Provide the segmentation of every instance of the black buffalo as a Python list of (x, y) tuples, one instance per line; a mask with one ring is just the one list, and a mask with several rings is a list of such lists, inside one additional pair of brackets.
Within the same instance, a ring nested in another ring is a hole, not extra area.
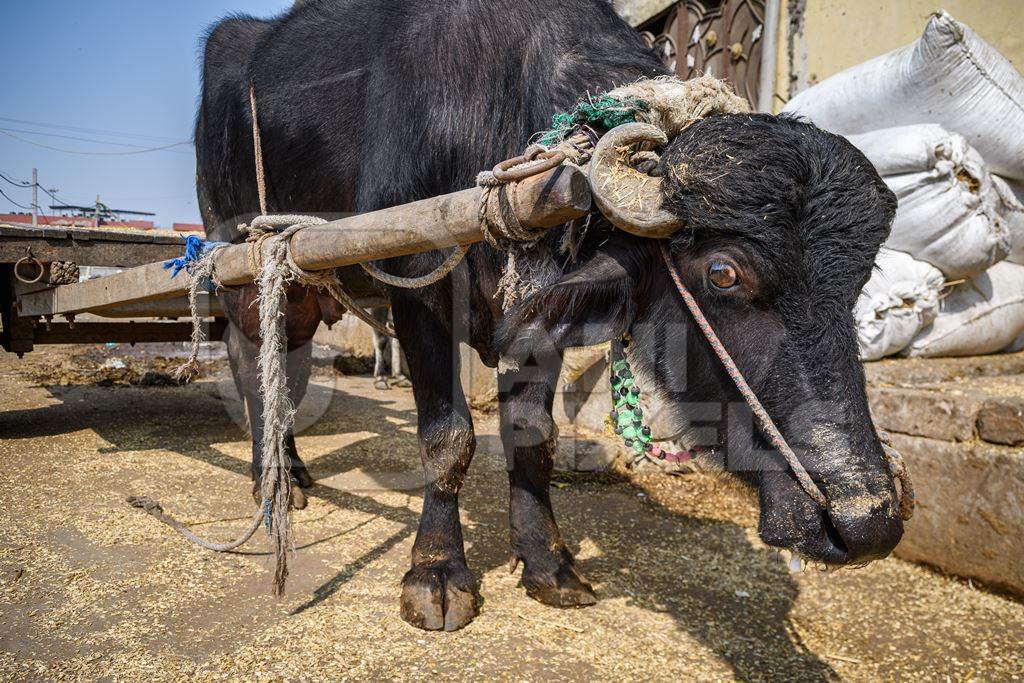
[[(506, 315), (493, 297), (505, 258), (479, 244), (451, 277), (428, 289), (387, 291), (413, 384), (426, 480), (422, 518), (401, 595), (401, 613), (408, 622), (427, 629), (459, 629), (477, 614), (477, 582), (465, 562), (457, 496), (475, 449), (473, 422), (458, 380), (458, 343), (465, 340), (493, 367), (504, 350), (515, 349), (525, 362), (499, 377), (501, 433), (509, 464), (511, 553), (524, 562), (523, 583), (529, 595), (551, 605), (576, 606), (595, 602), (593, 590), (575, 565), (554, 520), (548, 491), (556, 433), (550, 413), (561, 348), (633, 335), (633, 362), (651, 390), (663, 395), (682, 431), (691, 423), (690, 405), (721, 406), (714, 454), (760, 490), (760, 535), (766, 542), (830, 564), (859, 563), (888, 554), (903, 534), (893, 485), (870, 418), (850, 310), (892, 221), (896, 202), (865, 158), (845, 140), (798, 121), (765, 115), (712, 116), (689, 127), (665, 148), (657, 170), (665, 207), (686, 225), (669, 239), (673, 260), (751, 384), (828, 499), (828, 510), (813, 502), (751, 424), (732, 384), (685, 310), (661, 261), (658, 241), (626, 234), (595, 213), (576, 256), (558, 255), (561, 277)], [(234, 16), (215, 25), (205, 45), (202, 101), (195, 130), (199, 201), (209, 236), (238, 241), (235, 225), (258, 211), (248, 95), (251, 82), (257, 95), (271, 211), (326, 215), (378, 209), (472, 186), (477, 172), (519, 152), (529, 139), (582, 97), (666, 71), (606, 0), (316, 0), (270, 21)], [(231, 364), (254, 428), (253, 473), (260, 471), (260, 403), (255, 367), (253, 287), (226, 294)], [(308, 378), (310, 340), (318, 323), (340, 313), (312, 291), (293, 289), (288, 303), (289, 376), (297, 398)], [(392, 274), (420, 275), (444, 258), (436, 252), (382, 263)], [(311, 484), (289, 438), (297, 483)], [(365, 286), (348, 268), (341, 276), (356, 290)]]

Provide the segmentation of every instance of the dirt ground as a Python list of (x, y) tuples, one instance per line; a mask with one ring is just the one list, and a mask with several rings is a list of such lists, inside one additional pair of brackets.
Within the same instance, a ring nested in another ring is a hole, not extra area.
[(148, 361), (126, 347), (53, 348), (18, 359), (0, 353), (0, 680), (352, 679), (371, 680), (800, 680), (999, 681), (1024, 679), (1024, 604), (893, 558), (856, 571), (791, 573), (756, 537), (756, 501), (726, 479), (708, 474), (559, 476), (552, 495), (564, 534), (601, 599), (596, 607), (562, 612), (530, 600), (508, 569), (507, 484), (493, 416), (477, 416), (479, 449), (461, 498), (470, 566), (482, 576), (483, 612), (468, 628), (456, 633), (424, 633), (405, 624), (398, 616), (399, 580), (406, 569), (421, 502), (413, 400), (408, 389), (375, 392), (368, 377), (341, 377), (322, 359), (300, 413), (298, 446), (317, 480), (307, 509), (295, 514), (298, 548), (284, 599), (269, 596), (271, 562), (262, 535), (238, 554), (219, 555), (199, 549), (123, 501), (130, 494), (150, 495), (202, 533), (223, 541), (241, 530), (253, 509), (248, 474), (248, 443), (239, 422), (239, 404), (221, 363), (212, 357), (213, 375), (191, 386), (170, 386), (159, 376), (142, 381)]

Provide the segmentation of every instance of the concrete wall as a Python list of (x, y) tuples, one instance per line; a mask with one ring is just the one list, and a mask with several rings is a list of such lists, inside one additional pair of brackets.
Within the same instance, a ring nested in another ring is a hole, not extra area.
[(314, 337), (315, 342), (332, 346), (341, 354), (363, 358), (374, 356), (373, 333), (370, 327), (352, 315), (347, 315), (329, 329), (322, 322)]
[[(943, 8), (996, 48), (1020, 70), (1024, 67), (1024, 32), (1020, 28), (1024, 13), (1024, 3), (1019, 0), (898, 0), (810, 0), (794, 3), (783, 0), (778, 37), (778, 51), (775, 92), (788, 99), (791, 66), (787, 50), (787, 29), (792, 5), (804, 5), (804, 29), (802, 45), (796, 51), (795, 70), (806, 84), (813, 84), (845, 69), (914, 41), (919, 37), (931, 13)], [(782, 102), (776, 98), (776, 109), (781, 107)]]

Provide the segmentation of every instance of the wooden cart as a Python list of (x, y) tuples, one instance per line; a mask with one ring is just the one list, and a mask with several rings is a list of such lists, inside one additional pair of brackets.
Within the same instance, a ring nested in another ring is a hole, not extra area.
[[(19, 355), (29, 352), (38, 344), (186, 341), (190, 338), (191, 324), (178, 319), (189, 317), (189, 309), (184, 295), (156, 302), (134, 303), (69, 312), (58, 317), (52, 312), (30, 315), (23, 315), (20, 305), (21, 298), (55, 290), (50, 283), (50, 265), (56, 261), (75, 263), (86, 275), (93, 270), (128, 269), (181, 256), (184, 236), (163, 233), (118, 229), (46, 226), (34, 227), (23, 224), (3, 223), (0, 229), (0, 348)], [(223, 315), (216, 297), (207, 297), (204, 308), (211, 319), (211, 338), (219, 338), (223, 325), (218, 319)]]

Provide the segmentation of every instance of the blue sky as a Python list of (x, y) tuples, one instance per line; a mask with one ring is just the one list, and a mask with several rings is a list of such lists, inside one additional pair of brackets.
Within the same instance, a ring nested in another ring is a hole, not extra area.
[[(13, 179), (29, 180), (32, 168), (37, 166), (41, 185), (59, 189), (58, 196), (69, 203), (93, 203), (97, 194), (111, 207), (155, 211), (157, 224), (169, 226), (173, 222), (199, 222), (194, 187), (194, 152), (189, 144), (171, 150), (130, 155), (79, 155), (45, 149), (8, 137), (12, 134), (38, 144), (84, 152), (127, 152), (191, 139), (199, 86), (199, 41), (208, 25), (229, 12), (243, 12), (262, 17), (274, 15), (290, 7), (290, 0), (237, 0), (236, 5), (216, 0), (77, 0), (0, 2), (0, 24), (5, 30), (0, 46), (0, 172)], [(0, 188), (15, 201), (27, 206), (31, 200), (30, 191), (13, 187), (0, 178)], [(0, 212), (17, 208), (0, 196)], [(39, 203), (46, 208), (51, 200), (41, 193)]]

